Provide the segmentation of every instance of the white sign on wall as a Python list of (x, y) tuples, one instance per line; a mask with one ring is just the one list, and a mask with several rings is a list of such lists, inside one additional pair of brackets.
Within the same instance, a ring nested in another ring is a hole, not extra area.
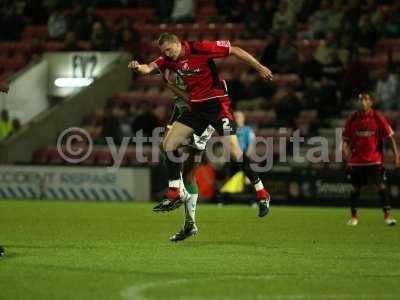
[(110, 171), (105, 167), (62, 167), (56, 166), (52, 167), (32, 166), (2, 166), (0, 169), (0, 198), (21, 199), (52, 199), (75, 200), (94, 200), (117, 201), (148, 201), (150, 198), (150, 170), (147, 168), (121, 168), (114, 171)]

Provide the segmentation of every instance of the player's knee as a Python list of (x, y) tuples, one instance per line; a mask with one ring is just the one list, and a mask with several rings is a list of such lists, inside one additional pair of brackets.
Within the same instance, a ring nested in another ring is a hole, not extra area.
[(177, 148), (171, 139), (167, 138), (163, 140), (161, 146), (162, 144), (163, 151), (167, 152), (169, 151), (173, 151), (177, 149)]

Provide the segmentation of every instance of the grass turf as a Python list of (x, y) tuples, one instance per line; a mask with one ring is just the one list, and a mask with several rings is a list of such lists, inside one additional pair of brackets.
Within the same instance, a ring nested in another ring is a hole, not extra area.
[(89, 203), (0, 201), (0, 244), (6, 248), (6, 256), (0, 259), (0, 291), (2, 299), (184, 299), (391, 299), (397, 299), (400, 292), (400, 249), (399, 228), (384, 226), (381, 212), (377, 209), (361, 209), (359, 227), (350, 228), (345, 225), (349, 212), (343, 208), (273, 207), (270, 215), (263, 219), (256, 218), (257, 210), (243, 206), (227, 206), (223, 207), (200, 205), (198, 213), (199, 236), (176, 244), (168, 242), (168, 237), (179, 229), (181, 222), (181, 211), (162, 215), (151, 213), (151, 204)]

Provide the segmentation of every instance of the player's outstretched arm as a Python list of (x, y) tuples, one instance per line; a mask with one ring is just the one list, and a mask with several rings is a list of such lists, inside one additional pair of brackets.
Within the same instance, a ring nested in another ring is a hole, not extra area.
[(389, 146), (392, 150), (394, 154), (395, 160), (395, 162), (396, 168), (400, 168), (400, 158), (397, 147), (396, 142), (394, 136), (395, 135), (392, 135), (388, 137), (388, 142)]
[(230, 50), (230, 55), (233, 55), (239, 59), (252, 67), (259, 72), (260, 75), (263, 79), (268, 80), (272, 80), (273, 76), (271, 70), (260, 63), (259, 61), (246, 51), (239, 47), (233, 46), (232, 46)]
[(158, 69), (157, 65), (153, 62), (149, 64), (141, 64), (137, 61), (133, 60), (128, 64), (128, 68), (142, 75), (147, 75), (153, 73)]
[(6, 82), (0, 81), (0, 92), (7, 93), (8, 93), (9, 89), (9, 86)]

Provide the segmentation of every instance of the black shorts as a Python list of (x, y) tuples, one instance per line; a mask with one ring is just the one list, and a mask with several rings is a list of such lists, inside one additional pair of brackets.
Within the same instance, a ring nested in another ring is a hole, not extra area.
[(347, 178), (353, 186), (359, 187), (367, 185), (380, 184), (385, 182), (386, 178), (385, 169), (383, 165), (379, 164), (380, 165), (357, 166), (351, 166), (347, 168), (346, 172)]
[(236, 124), (233, 118), (233, 115), (230, 109), (230, 101), (229, 97), (225, 96), (223, 97), (215, 98), (202, 102), (192, 102), (190, 111), (186, 111), (179, 117), (177, 121), (193, 129), (195, 134), (200, 136), (209, 125), (213, 126), (219, 135), (236, 135)]

